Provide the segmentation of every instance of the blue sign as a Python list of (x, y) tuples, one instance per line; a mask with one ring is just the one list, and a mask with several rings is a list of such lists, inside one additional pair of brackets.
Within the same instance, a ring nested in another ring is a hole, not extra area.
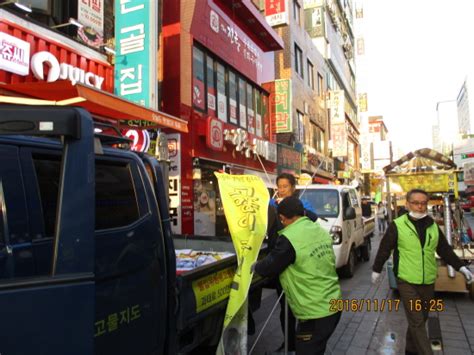
[(156, 32), (150, 25), (150, 20), (151, 12), (149, 0), (121, 0), (115, 2), (115, 30), (116, 50), (114, 84), (114, 93), (118, 96), (147, 107), (152, 106), (151, 100), (150, 79), (152, 71), (150, 65), (151, 41), (156, 39), (151, 35)]

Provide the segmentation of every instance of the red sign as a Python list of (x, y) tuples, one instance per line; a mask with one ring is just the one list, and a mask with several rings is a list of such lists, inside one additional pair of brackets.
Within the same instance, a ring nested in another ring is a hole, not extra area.
[(214, 150), (218, 151), (222, 151), (224, 146), (223, 123), (219, 120), (209, 117), (207, 121), (207, 126), (206, 143), (208, 147)]
[[(31, 24), (31, 29), (24, 28), (4, 18), (0, 18), (0, 30), (8, 35), (13, 36), (30, 45), (30, 56), (31, 68), (27, 68), (27, 72), (23, 75), (19, 75), (12, 71), (4, 70), (0, 69), (0, 82), (9, 84), (14, 83), (63, 80), (64, 79), (91, 85), (104, 91), (113, 92), (113, 67), (108, 63), (95, 58), (103, 57), (100, 54), (78, 43), (76, 48), (71, 47), (63, 43), (70, 41), (61, 40), (61, 36), (47, 29)], [(35, 62), (40, 62), (36, 68), (34, 66)], [(50, 39), (57, 36), (57, 41)], [(47, 65), (40, 65), (45, 61)]]
[(191, 33), (196, 40), (200, 42), (214, 53), (258, 84), (268, 80), (268, 73), (273, 73), (274, 61), (273, 53), (264, 53), (258, 45), (230, 18), (213, 2), (209, 1), (196, 1), (194, 13), (191, 28)]

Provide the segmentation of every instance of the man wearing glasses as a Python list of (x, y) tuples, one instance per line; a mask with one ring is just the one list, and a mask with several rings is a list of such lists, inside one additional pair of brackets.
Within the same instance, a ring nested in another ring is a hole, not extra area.
[(409, 212), (396, 219), (391, 223), (382, 239), (373, 265), (372, 282), (377, 284), (384, 264), (393, 250), (394, 273), (396, 277), (400, 297), (403, 303), (408, 322), (408, 327), (406, 335), (406, 354), (433, 354), (429, 340), (425, 326), (431, 304), (434, 298), (434, 285), (437, 275), (436, 253), (447, 263), (463, 274), (469, 285), (473, 280), (473, 275), (460, 259), (456, 256), (439, 227), (427, 213), (427, 206), (429, 199), (428, 193), (420, 189), (413, 189), (406, 194), (406, 207)]

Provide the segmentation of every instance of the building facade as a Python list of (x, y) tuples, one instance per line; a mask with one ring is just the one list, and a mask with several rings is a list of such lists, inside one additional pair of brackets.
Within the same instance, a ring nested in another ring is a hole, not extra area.
[[(327, 80), (329, 72), (325, 59), (317, 49), (307, 31), (307, 24), (308, 20), (305, 16), (304, 5), (303, 1), (294, 0), (290, 1), (266, 1), (263, 10), (268, 22), (283, 39), (286, 48), (275, 55), (275, 82), (269, 84), (271, 95), (271, 110), (278, 142), (279, 172), (290, 172), (296, 175), (306, 173), (312, 176), (315, 183), (329, 183), (334, 179), (333, 170), (333, 162), (329, 155), (328, 143), (330, 131), (326, 101), (327, 92)], [(283, 106), (284, 98), (288, 104)], [(285, 157), (294, 157), (286, 160)]]
[(204, 1), (164, 0), (163, 5), (163, 35), (161, 99), (165, 112), (188, 120), (190, 128), (189, 134), (168, 135), (171, 151), (170, 198), (177, 202), (172, 208), (174, 233), (208, 235), (228, 235), (228, 230), (214, 172), (220, 171), (235, 174), (252, 174), (261, 176), (270, 186), (275, 180), (277, 169), (277, 149), (275, 135), (271, 126), (269, 110), (269, 93), (262, 84), (274, 80), (274, 51), (282, 49), (284, 43), (265, 21), (254, 4), (245, 0), (231, 2), (216, 0)]

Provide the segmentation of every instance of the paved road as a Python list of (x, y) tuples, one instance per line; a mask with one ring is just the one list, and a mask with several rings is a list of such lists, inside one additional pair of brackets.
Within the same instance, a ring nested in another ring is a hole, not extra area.
[[(355, 276), (351, 279), (341, 279), (343, 299), (369, 300), (372, 304), (376, 298), (381, 306), (382, 300), (392, 300), (392, 311), (386, 306), (384, 312), (344, 312), (339, 325), (329, 341), (326, 354), (382, 354), (386, 355), (397, 354), (404, 354), (405, 336), (407, 324), (403, 308), (400, 302), (397, 312), (394, 307), (398, 296), (389, 288), (385, 270), (382, 274), (382, 282), (375, 287), (370, 281), (372, 263), (378, 248), (380, 238), (377, 234), (373, 239), (373, 248), (370, 262), (358, 264)], [(445, 308), (443, 312), (433, 312), (430, 316), (438, 319), (441, 331), (443, 346), (443, 351), (435, 351), (435, 354), (459, 355), (474, 354), (474, 302), (467, 294), (445, 293), (437, 293), (437, 297), (444, 299)], [(283, 340), (279, 322), (279, 307), (277, 307), (254, 350), (251, 354), (258, 355), (270, 354), (279, 347)], [(274, 290), (264, 290), (264, 297), (261, 308), (253, 314), (257, 325), (257, 331), (255, 336), (249, 337), (249, 348), (254, 344), (256, 337), (263, 325), (276, 301), (276, 294)], [(474, 217), (469, 216), (469, 221), (474, 228)]]

